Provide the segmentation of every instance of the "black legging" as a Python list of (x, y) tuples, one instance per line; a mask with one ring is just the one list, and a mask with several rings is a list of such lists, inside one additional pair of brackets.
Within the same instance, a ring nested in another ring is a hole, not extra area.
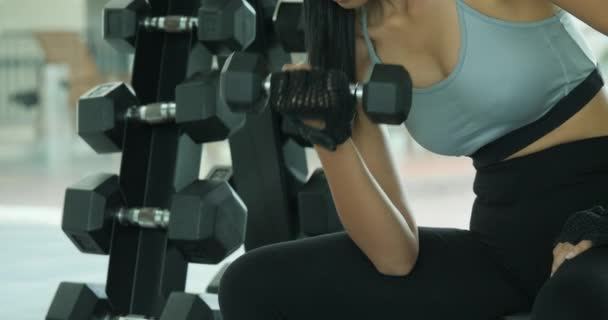
[(276, 244), (250, 251), (239, 258), (228, 268), (221, 281), (219, 300), (224, 320), (289, 320), (384, 319), (429, 320), (461, 319), (466, 320), (493, 320), (512, 313), (532, 310), (534, 320), (608, 319), (608, 248), (593, 248), (570, 261), (566, 260), (553, 277), (549, 278), (552, 260), (552, 242), (568, 215), (598, 204), (608, 205), (608, 136), (565, 144), (530, 155), (479, 169), (475, 179), (474, 190), (477, 195), (474, 205), (469, 230), (419, 227), (420, 251), (416, 266), (409, 275), (402, 277), (385, 276), (379, 273), (364, 254), (344, 232)]

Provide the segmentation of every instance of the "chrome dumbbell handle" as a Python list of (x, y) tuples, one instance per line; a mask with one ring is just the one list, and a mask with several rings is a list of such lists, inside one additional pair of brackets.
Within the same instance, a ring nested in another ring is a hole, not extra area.
[(117, 220), (121, 225), (136, 226), (143, 228), (162, 229), (168, 228), (170, 220), (170, 214), (169, 210), (154, 208), (129, 208), (131, 209), (121, 208), (116, 215)]
[(153, 29), (160, 30), (171, 33), (178, 33), (192, 30), (198, 27), (198, 18), (194, 17), (182, 16), (172, 15), (174, 16), (152, 17), (147, 17), (143, 19), (140, 23), (144, 28), (149, 29)]
[(164, 123), (171, 122), (175, 121), (176, 115), (176, 111), (177, 107), (175, 103), (171, 102), (167, 103), (163, 102), (164, 103), (155, 103), (142, 106), (134, 106), (128, 109), (126, 116), (127, 119), (133, 119), (151, 124), (159, 124)]

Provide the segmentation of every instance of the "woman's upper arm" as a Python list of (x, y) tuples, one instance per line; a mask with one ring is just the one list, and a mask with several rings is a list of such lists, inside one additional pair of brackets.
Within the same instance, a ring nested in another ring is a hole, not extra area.
[(608, 3), (604, 0), (587, 0), (583, 1), (577, 0), (551, 0), (551, 2), (558, 6), (603, 34), (608, 36), (608, 19), (606, 19), (605, 13), (608, 8)]

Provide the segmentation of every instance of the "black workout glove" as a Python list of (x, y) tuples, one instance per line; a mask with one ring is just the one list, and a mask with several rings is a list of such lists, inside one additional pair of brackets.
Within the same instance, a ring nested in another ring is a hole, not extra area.
[(554, 246), (562, 242), (568, 242), (576, 246), (580, 241), (587, 240), (591, 241), (594, 247), (608, 246), (608, 212), (603, 206), (596, 206), (590, 209), (578, 212), (572, 215), (566, 220), (561, 233), (555, 241)]
[[(313, 69), (313, 70), (302, 70), (279, 72), (271, 74), (271, 86), (269, 102), (271, 108), (289, 118), (295, 125), (299, 134), (311, 144), (318, 144), (331, 151), (335, 151), (338, 145), (343, 144), (352, 134), (352, 125), (356, 110), (356, 98), (350, 93), (349, 80), (346, 74), (342, 71)], [(325, 124), (323, 129), (314, 128), (303, 123), (301, 120), (323, 120)]]

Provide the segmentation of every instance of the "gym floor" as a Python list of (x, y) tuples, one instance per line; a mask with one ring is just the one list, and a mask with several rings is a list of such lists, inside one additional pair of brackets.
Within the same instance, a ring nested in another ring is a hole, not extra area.
[[(79, 252), (62, 232), (60, 226), (64, 192), (67, 187), (89, 174), (103, 172), (118, 173), (120, 164), (120, 155), (104, 156), (96, 155), (76, 139), (52, 156), (45, 152), (45, 145), (30, 141), (27, 131), (4, 126), (0, 133), (0, 251), (2, 255), (0, 262), (0, 319), (38, 320), (44, 318), (58, 284), (63, 281), (95, 283), (105, 283), (108, 258), (104, 256), (85, 255)], [(425, 152), (407, 150), (402, 127), (391, 128), (393, 148), (400, 168), (410, 205), (420, 225), (446, 227), (467, 228), (473, 195), (471, 189), (474, 172), (469, 160), (465, 158), (448, 159), (430, 155)], [(189, 269), (187, 292), (202, 293), (220, 266), (191, 265)], [(206, 148), (203, 153), (202, 177), (213, 164), (229, 164), (229, 154), (225, 143), (217, 143)], [(217, 306), (216, 296), (204, 295), (204, 299), (213, 307)], [(308, 162), (313, 168), (319, 165), (312, 149)], [(226, 260), (230, 261), (243, 253), (242, 248)]]

